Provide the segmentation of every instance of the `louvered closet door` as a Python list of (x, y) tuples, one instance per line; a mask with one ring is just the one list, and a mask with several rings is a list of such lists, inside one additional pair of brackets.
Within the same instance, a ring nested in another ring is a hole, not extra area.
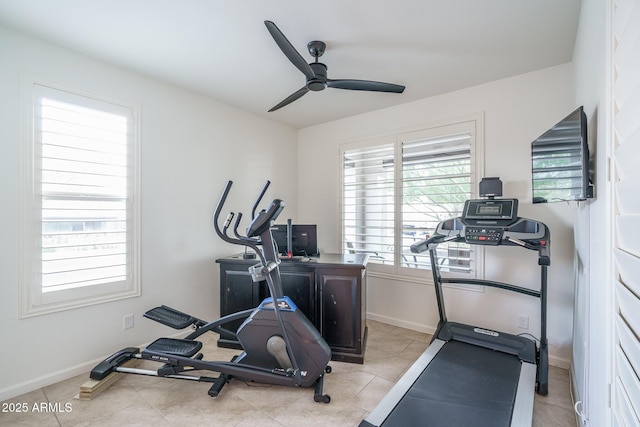
[(640, 425), (640, 189), (640, 0), (615, 0), (613, 20), (614, 52), (613, 91), (615, 183), (615, 221), (614, 252), (616, 280), (615, 287), (616, 312), (615, 316), (616, 340), (615, 356), (614, 411), (617, 425), (628, 427)]

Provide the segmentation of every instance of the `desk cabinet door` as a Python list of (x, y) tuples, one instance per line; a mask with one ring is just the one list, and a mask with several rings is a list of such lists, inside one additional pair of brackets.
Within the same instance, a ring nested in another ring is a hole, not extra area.
[[(253, 282), (250, 274), (246, 271), (225, 270), (222, 271), (223, 280), (221, 282), (222, 287), (221, 292), (221, 316), (252, 308), (256, 306), (256, 286)], [(224, 326), (230, 330), (235, 332), (244, 320), (241, 319)]]
[(315, 301), (315, 275), (313, 271), (301, 272), (290, 272), (281, 271), (281, 277), (284, 295), (289, 297), (311, 322), (316, 324)]
[(331, 348), (337, 347), (352, 352), (360, 351), (361, 344), (359, 330), (361, 322), (357, 315), (360, 298), (358, 286), (358, 276), (338, 275), (327, 273), (319, 273), (322, 300), (321, 309), (321, 333)]

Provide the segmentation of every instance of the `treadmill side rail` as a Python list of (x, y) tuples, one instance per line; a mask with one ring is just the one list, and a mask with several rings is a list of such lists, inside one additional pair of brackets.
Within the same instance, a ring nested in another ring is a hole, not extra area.
[(510, 427), (531, 427), (532, 423), (534, 400), (534, 394), (536, 378), (536, 365), (532, 363), (523, 362), (520, 373), (520, 377), (514, 403)]
[(435, 357), (446, 342), (436, 338), (425, 351), (398, 381), (389, 392), (370, 413), (368, 417), (359, 424), (359, 427), (368, 427), (372, 426), (379, 427), (389, 415), (422, 373)]

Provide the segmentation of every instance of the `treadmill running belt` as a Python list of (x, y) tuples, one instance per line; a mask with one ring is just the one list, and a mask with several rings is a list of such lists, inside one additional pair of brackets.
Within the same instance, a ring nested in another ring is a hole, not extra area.
[(478, 427), (509, 426), (520, 373), (521, 363), (516, 356), (456, 341), (446, 343), (383, 423), (384, 427), (432, 426), (471, 426)]

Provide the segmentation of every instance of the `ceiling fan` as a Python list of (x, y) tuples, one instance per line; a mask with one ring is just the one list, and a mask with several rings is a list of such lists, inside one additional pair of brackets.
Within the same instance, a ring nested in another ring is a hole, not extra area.
[(327, 67), (325, 64), (318, 62), (318, 58), (323, 55), (326, 47), (325, 43), (321, 41), (310, 41), (307, 46), (309, 53), (315, 58), (315, 62), (311, 63), (307, 63), (273, 22), (269, 21), (265, 21), (265, 25), (277, 44), (286, 56), (306, 77), (306, 84), (301, 88), (270, 109), (269, 112), (277, 110), (295, 101), (310, 91), (323, 91), (326, 87), (342, 89), (370, 91), (400, 93), (404, 92), (405, 86), (394, 84), (374, 81), (347, 79), (337, 79), (335, 80), (327, 78)]

